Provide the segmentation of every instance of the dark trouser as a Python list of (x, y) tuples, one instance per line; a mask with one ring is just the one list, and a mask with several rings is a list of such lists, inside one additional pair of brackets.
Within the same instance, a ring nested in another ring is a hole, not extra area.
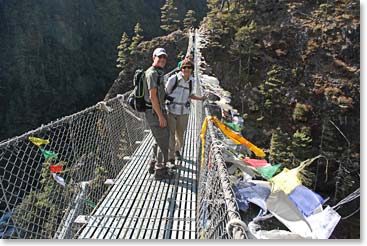
[[(148, 109), (145, 113), (146, 118), (149, 126), (155, 139), (158, 146), (159, 147), (157, 151), (153, 150), (155, 157), (157, 160), (157, 165), (161, 167), (165, 165), (168, 160), (169, 137), (169, 131), (168, 127), (164, 128), (160, 128), (159, 125), (159, 121), (158, 117), (155, 113), (154, 114), (152, 109)], [(167, 121), (167, 114), (164, 113), (164, 117), (165, 117)]]

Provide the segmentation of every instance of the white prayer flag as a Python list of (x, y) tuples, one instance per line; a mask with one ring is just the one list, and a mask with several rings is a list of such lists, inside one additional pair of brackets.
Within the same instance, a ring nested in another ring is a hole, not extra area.
[(64, 179), (61, 177), (56, 175), (56, 173), (54, 173), (52, 174), (55, 181), (61, 185), (65, 187), (66, 184), (65, 183)]

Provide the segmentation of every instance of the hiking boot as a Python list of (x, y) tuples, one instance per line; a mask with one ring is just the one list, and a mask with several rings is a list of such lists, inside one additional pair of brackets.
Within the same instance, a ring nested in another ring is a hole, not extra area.
[(179, 151), (175, 151), (175, 155), (177, 160), (182, 160), (182, 157)]
[(175, 164), (175, 160), (170, 160), (166, 163), (166, 167), (169, 169), (177, 169), (177, 166)]
[(169, 179), (173, 179), (174, 177), (174, 173), (170, 172), (169, 172), (168, 168), (164, 167), (166, 168), (158, 169), (156, 169), (155, 174), (155, 178), (156, 180)]
[(153, 174), (155, 172), (155, 168), (156, 160), (152, 160), (149, 164), (149, 169), (148, 170), (149, 174)]

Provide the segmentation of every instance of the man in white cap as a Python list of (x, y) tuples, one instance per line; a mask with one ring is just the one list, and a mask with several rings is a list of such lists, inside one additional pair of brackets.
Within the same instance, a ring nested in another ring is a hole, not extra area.
[(163, 77), (163, 68), (165, 67), (167, 59), (167, 54), (164, 48), (156, 48), (153, 53), (153, 63), (151, 67), (146, 70), (145, 74), (144, 93), (145, 91), (144, 98), (147, 103), (152, 105), (152, 109), (147, 109), (145, 113), (146, 119), (158, 146), (159, 150), (155, 147), (154, 151), (157, 158), (157, 160), (153, 160), (150, 165), (149, 172), (152, 173), (155, 171), (155, 179), (173, 178), (173, 174), (168, 169), (166, 165), (168, 161), (169, 135), (169, 131), (167, 127), (167, 113), (164, 106), (165, 98), (165, 91)]

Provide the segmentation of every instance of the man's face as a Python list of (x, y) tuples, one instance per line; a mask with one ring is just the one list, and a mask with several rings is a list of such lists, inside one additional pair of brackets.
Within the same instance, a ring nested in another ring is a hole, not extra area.
[(156, 66), (163, 68), (165, 67), (167, 61), (167, 57), (165, 55), (161, 55), (159, 56), (155, 56), (154, 58), (153, 65)]

